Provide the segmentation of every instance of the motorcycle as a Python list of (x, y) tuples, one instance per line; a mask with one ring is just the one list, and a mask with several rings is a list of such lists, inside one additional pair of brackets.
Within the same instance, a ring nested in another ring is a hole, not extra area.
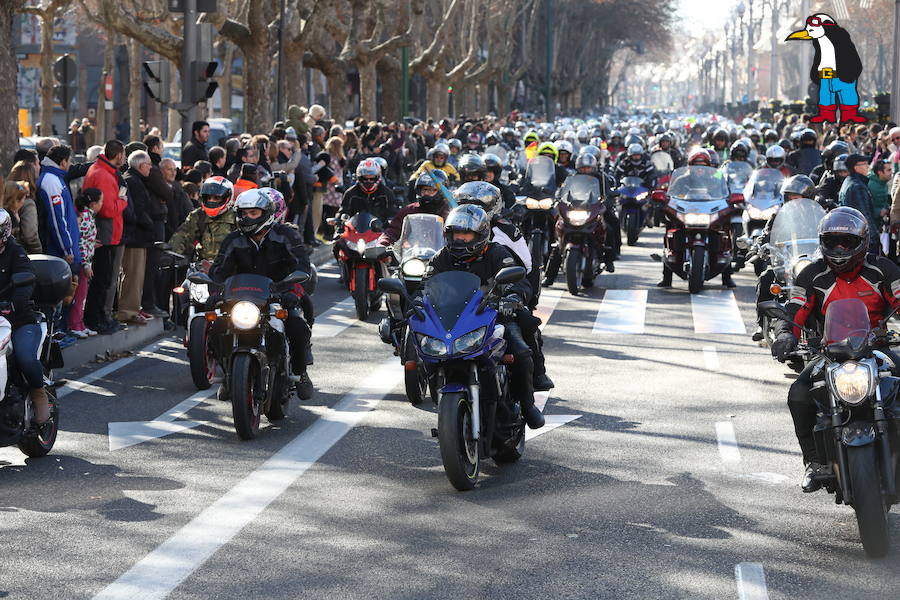
[(730, 220), (736, 206), (744, 201), (742, 194), (730, 193), (721, 172), (711, 167), (695, 165), (680, 168), (674, 171), (669, 189), (665, 195), (666, 201), (665, 209), (669, 222), (664, 239), (664, 262), (669, 269), (683, 279), (687, 279), (690, 293), (695, 294), (701, 291), (705, 282), (722, 273), (730, 267), (732, 248)]
[[(753, 167), (750, 163), (743, 161), (730, 161), (719, 169), (725, 178), (729, 193), (734, 194), (744, 194), (747, 185), (754, 173)], [(741, 211), (735, 211), (731, 217), (732, 237), (736, 240), (744, 234), (743, 225), (743, 215)]]
[(650, 191), (639, 177), (626, 177), (621, 180), (621, 185), (617, 188), (619, 208), (619, 218), (622, 228), (626, 235), (626, 241), (629, 246), (636, 245), (640, 232), (646, 221), (646, 215), (649, 199)]
[[(769, 219), (777, 213), (783, 202), (780, 190), (784, 175), (778, 170), (769, 168), (762, 168), (755, 171), (744, 188), (745, 208), (742, 217), (742, 230), (745, 234), (747, 247), (752, 246), (762, 233), (765, 226)], [(735, 255), (737, 266), (742, 267), (746, 259), (746, 251), (740, 249), (741, 244)], [(757, 260), (754, 264), (756, 275), (759, 276), (764, 268), (765, 264)], [(739, 232), (735, 232), (736, 238), (741, 237)]]
[(611, 250), (605, 247), (606, 229), (603, 217), (606, 207), (602, 199), (599, 180), (595, 177), (580, 174), (567, 178), (560, 192), (558, 205), (559, 214), (555, 227), (559, 251), (552, 254), (547, 266), (545, 281), (554, 282), (561, 265), (563, 266), (568, 290), (573, 295), (578, 295), (580, 285), (590, 287), (595, 279), (603, 270), (602, 261)]
[(377, 280), (386, 274), (384, 264), (370, 252), (367, 257), (367, 249), (374, 249), (383, 228), (382, 222), (371, 214), (365, 213), (358, 213), (345, 222), (335, 219), (328, 219), (328, 223), (342, 229), (340, 236), (334, 243), (338, 251), (339, 262), (343, 281), (347, 284), (354, 301), (357, 318), (362, 321), (367, 320), (370, 311), (376, 311), (380, 307), (382, 295), (376, 285)]
[(545, 265), (550, 253), (550, 249), (554, 216), (553, 211), (555, 204), (554, 198), (557, 188), (554, 163), (549, 157), (538, 155), (529, 162), (525, 177), (525, 181), (521, 190), (523, 196), (517, 196), (517, 205), (520, 210), (524, 208), (521, 224), (523, 234), (527, 239), (532, 258), (533, 268), (540, 268)]
[(222, 284), (217, 284), (205, 273), (201, 271), (189, 275), (191, 283), (222, 291), (222, 297), (215, 308), (206, 312), (203, 317), (211, 323), (208, 342), (216, 359), (225, 372), (223, 384), (231, 400), (235, 429), (240, 439), (247, 440), (255, 438), (258, 433), (262, 413), (272, 422), (283, 419), (286, 415), (291, 389), (290, 348), (285, 332), (285, 321), (288, 317), (288, 310), (279, 305), (280, 294), (288, 291), (296, 284), (301, 284), (309, 279), (307, 272), (295, 271), (280, 282), (274, 283), (270, 278), (253, 274), (241, 274), (230, 277)]
[(437, 215), (425, 214), (412, 214), (405, 217), (400, 238), (393, 246), (393, 253), (399, 263), (394, 276), (403, 282), (407, 295), (387, 294), (387, 306), (390, 317), (383, 320), (380, 325), (379, 330), (382, 340), (393, 345), (404, 366), (405, 392), (411, 404), (416, 405), (421, 403), (429, 391), (429, 377), (423, 364), (419, 362), (414, 339), (406, 328), (406, 316), (409, 306), (404, 298), (416, 296), (421, 289), (428, 262), (444, 245), (443, 232), (443, 219)]
[[(814, 435), (818, 456), (825, 467), (816, 476), (828, 492), (835, 495), (835, 502), (854, 507), (861, 542), (867, 555), (876, 559), (889, 551), (890, 541), (887, 513), (891, 506), (900, 502), (896, 483), (900, 475), (900, 456), (898, 452), (898, 421), (900, 409), (897, 402), (900, 380), (896, 375), (895, 355), (888, 352), (888, 347), (900, 345), (900, 336), (884, 330), (884, 325), (895, 311), (873, 329), (866, 305), (859, 297), (831, 301), (826, 311), (823, 337), (815, 337), (812, 331), (806, 345), (819, 365), (813, 376), (824, 379), (824, 385), (814, 395), (818, 409)], [(760, 304), (770, 317), (789, 320), (787, 313), (776, 300)]]
[(431, 434), (438, 438), (444, 470), (451, 484), (459, 491), (472, 490), (478, 479), (482, 459), (491, 458), (498, 464), (516, 462), (525, 452), (525, 422), (518, 405), (511, 397), (507, 367), (512, 357), (505, 354), (504, 326), (497, 322), (496, 304), (502, 288), (525, 277), (525, 268), (508, 266), (497, 273), (489, 290), (483, 292), (479, 277), (467, 272), (451, 271), (435, 275), (425, 282), (420, 303), (414, 304), (401, 280), (387, 278), (379, 281), (379, 287), (386, 292), (403, 295), (412, 307), (408, 325), (414, 336), (419, 359), (436, 378), (438, 413), (438, 427)]
[[(40, 426), (33, 422), (35, 411), (30, 395), (30, 387), (15, 364), (12, 342), (12, 324), (4, 317), (0, 315), (0, 353), (6, 360), (0, 360), (0, 447), (16, 445), (25, 455), (35, 458), (47, 455), (53, 449), (59, 430), (59, 409), (54, 389), (49, 386), (45, 387), (50, 409), (50, 420)], [(64, 367), (61, 349), (54, 337), (54, 315), (57, 307), (69, 293), (71, 278), (71, 270), (68, 264), (60, 258), (47, 255), (36, 254), (29, 256), (34, 273), (17, 273), (12, 275), (10, 284), (3, 292), (10, 288), (34, 286), (32, 297), (33, 308), (39, 319), (39, 325), (44, 335), (39, 351), (39, 357), (44, 369), (45, 380), (52, 381), (52, 369)], [(12, 305), (4, 302), (0, 309), (3, 314), (9, 314)]]
[[(668, 187), (674, 167), (674, 163), (671, 156), (668, 152), (661, 150), (657, 150), (651, 154), (650, 159), (655, 169), (656, 181), (657, 190), (665, 191)], [(651, 202), (649, 207), (650, 215), (650, 224), (653, 226), (661, 226), (664, 222), (664, 214), (663, 207), (657, 202)]]

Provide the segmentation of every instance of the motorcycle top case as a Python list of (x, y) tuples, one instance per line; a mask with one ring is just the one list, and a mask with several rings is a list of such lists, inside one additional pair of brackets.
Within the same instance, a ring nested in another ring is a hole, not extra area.
[(70, 265), (61, 258), (43, 254), (28, 255), (36, 278), (33, 293), (33, 300), (37, 305), (54, 306), (60, 302), (69, 295), (72, 276)]

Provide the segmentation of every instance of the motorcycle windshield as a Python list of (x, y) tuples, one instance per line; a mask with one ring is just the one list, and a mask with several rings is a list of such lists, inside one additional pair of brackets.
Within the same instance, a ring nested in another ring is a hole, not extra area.
[(508, 161), (508, 155), (507, 151), (503, 146), (499, 145), (492, 145), (485, 148), (485, 153), (489, 153), (494, 154), (500, 158), (501, 164), (506, 165)]
[(781, 196), (780, 189), (784, 178), (780, 170), (768, 168), (762, 168), (755, 171), (746, 185), (743, 192), (746, 201), (753, 203), (757, 202), (770, 204), (774, 200), (780, 200)]
[(789, 286), (804, 267), (819, 257), (818, 224), (825, 215), (825, 210), (813, 199), (801, 198), (785, 203), (779, 210), (770, 233), (771, 263), (776, 272), (782, 273)]
[(824, 337), (825, 345), (844, 344), (854, 349), (860, 348), (865, 343), (870, 330), (870, 320), (865, 303), (860, 298), (848, 298), (834, 301), (829, 304), (825, 316)]
[(479, 277), (471, 273), (459, 271), (448, 271), (436, 275), (426, 280), (424, 287), (424, 296), (434, 310), (446, 331), (451, 331), (462, 314), (465, 308), (472, 298), (480, 289), (481, 282)]
[(686, 201), (694, 201), (705, 202), (713, 200), (720, 200), (728, 197), (729, 193), (725, 176), (722, 172), (710, 167), (696, 165), (679, 168), (673, 174), (668, 193), (671, 198)]
[(600, 183), (598, 179), (589, 175), (582, 175), (578, 174), (567, 178), (561, 191), (560, 197), (562, 201), (574, 207), (586, 207), (595, 204), (600, 201), (601, 194), (600, 189)]
[(671, 156), (669, 153), (660, 150), (652, 153), (650, 159), (655, 169), (657, 177), (661, 177), (670, 173), (674, 170), (674, 164)]
[(548, 157), (538, 155), (529, 162), (526, 173), (526, 179), (536, 191), (541, 191), (548, 195), (552, 195), (556, 188), (555, 173), (555, 163)]
[(443, 220), (440, 216), (429, 214), (412, 214), (405, 217), (400, 238), (394, 245), (394, 253), (402, 263), (406, 258), (415, 257), (428, 259), (444, 246), (443, 231)]
[(365, 233), (371, 230), (372, 222), (377, 218), (368, 213), (362, 212), (353, 216), (349, 221), (349, 222), (358, 233)]
[(224, 298), (226, 302), (248, 301), (260, 306), (265, 305), (268, 301), (272, 283), (270, 278), (254, 274), (238, 274), (226, 279), (224, 286)]
[(753, 168), (749, 163), (742, 161), (732, 161), (722, 167), (722, 171), (725, 175), (729, 191), (732, 193), (742, 193), (753, 173)]

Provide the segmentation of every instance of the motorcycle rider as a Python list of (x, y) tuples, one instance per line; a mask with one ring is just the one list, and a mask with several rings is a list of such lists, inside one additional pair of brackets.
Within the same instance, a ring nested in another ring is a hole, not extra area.
[[(806, 267), (797, 277), (792, 297), (786, 306), (789, 319), (802, 326), (810, 323), (821, 330), (828, 305), (835, 300), (857, 297), (865, 302), (873, 327), (900, 303), (900, 268), (890, 259), (866, 254), (870, 236), (868, 219), (854, 208), (840, 207), (827, 214), (820, 223), (818, 230), (822, 257)], [(823, 379), (822, 358), (809, 363), (789, 388), (788, 403), (805, 466), (801, 487), (804, 492), (813, 492), (821, 488), (821, 482), (815, 478), (824, 470), (825, 457), (818, 456), (813, 431), (816, 421), (817, 408), (815, 401), (825, 388), (820, 386), (814, 391), (814, 383)], [(797, 346), (799, 332), (791, 322), (779, 320), (776, 325), (776, 338), (771, 347), (772, 355), (782, 362)]]
[(845, 161), (849, 155), (843, 154), (836, 157), (832, 164), (832, 170), (824, 174), (817, 188), (817, 200), (827, 211), (837, 206), (840, 191), (844, 181), (849, 174)]
[[(712, 161), (708, 150), (701, 149), (696, 151), (689, 157), (688, 166), (699, 166), (712, 167)], [(663, 273), (662, 280), (657, 283), (657, 287), (668, 288), (672, 286), (672, 281), (673, 273), (663, 261)], [(737, 287), (732, 278), (732, 269), (730, 265), (721, 273), (723, 286), (730, 288)]]
[(779, 170), (784, 177), (790, 177), (794, 174), (792, 168), (786, 164), (786, 153), (784, 149), (774, 144), (765, 151), (766, 167)]
[[(618, 257), (621, 251), (621, 227), (617, 212), (615, 209), (616, 183), (614, 178), (602, 170), (598, 169), (598, 159), (591, 154), (583, 153), (577, 157), (575, 164), (577, 174), (589, 175), (598, 179), (600, 183), (601, 194), (606, 206), (603, 217), (606, 223), (606, 242), (610, 251), (605, 264), (606, 271), (611, 273), (615, 272), (614, 259)], [(542, 285), (549, 287), (554, 282), (545, 280)]]
[(383, 222), (387, 222), (395, 205), (395, 198), (392, 190), (382, 180), (381, 168), (374, 159), (369, 158), (360, 162), (356, 169), (357, 183), (352, 186), (344, 193), (338, 213), (349, 218), (361, 212), (367, 212), (379, 218)]
[(450, 155), (450, 150), (447, 144), (443, 143), (438, 143), (433, 148), (429, 149), (426, 155), (426, 159), (414, 172), (410, 177), (409, 181), (416, 181), (420, 175), (430, 169), (443, 170), (450, 179), (459, 180), (459, 174), (454, 166), (447, 161)]
[(557, 164), (568, 172), (574, 170), (572, 163), (573, 151), (573, 146), (571, 142), (567, 140), (560, 140), (555, 143), (557, 150)]
[[(793, 175), (783, 181), (780, 190), (785, 204), (793, 200), (804, 197), (811, 199), (815, 199), (816, 189), (811, 179), (804, 175)], [(773, 270), (770, 265), (760, 275), (757, 284), (757, 307), (761, 302), (775, 299), (770, 287), (775, 283), (776, 278)], [(772, 228), (778, 215), (777, 213), (770, 217), (766, 224), (762, 234), (758, 239), (755, 245), (757, 252), (769, 242)], [(761, 341), (764, 336), (762, 325), (762, 313), (757, 310), (757, 329), (752, 335), (753, 341)]]
[[(301, 237), (297, 229), (276, 221), (276, 205), (266, 190), (253, 189), (242, 193), (235, 202), (238, 229), (226, 237), (209, 273), (210, 277), (216, 282), (223, 283), (227, 278), (237, 274), (254, 274), (268, 277), (277, 283), (296, 270), (311, 273), (310, 261)], [(288, 317), (285, 321), (285, 333), (290, 345), (292, 380), (296, 385), (298, 396), (305, 401), (313, 395), (313, 385), (307, 372), (307, 361), (311, 332), (299, 309), (302, 286), (298, 285), (292, 290), (281, 295), (281, 303), (288, 311)]]
[(402, 232), (402, 227), (406, 216), (413, 214), (433, 214), (445, 218), (451, 209), (443, 195), (439, 192), (431, 175), (423, 172), (416, 181), (415, 188), (416, 201), (407, 205), (395, 215), (377, 241), (379, 246), (390, 247), (398, 240)]
[(497, 155), (491, 153), (487, 153), (482, 156), (486, 169), (484, 181), (492, 184), (500, 190), (503, 201), (503, 207), (505, 211), (510, 210), (515, 204), (515, 194), (510, 186), (502, 183), (501, 180), (503, 165), (500, 159)]
[(641, 179), (645, 187), (652, 190), (655, 186), (656, 175), (656, 171), (648, 156), (644, 153), (643, 148), (640, 143), (632, 143), (627, 150), (627, 156), (621, 156), (615, 168), (615, 175), (620, 185), (622, 181), (625, 177), (637, 177)]
[(676, 145), (674, 135), (668, 132), (666, 132), (659, 136), (656, 146), (650, 152), (662, 151), (668, 153), (671, 157), (674, 168), (676, 169), (684, 166), (685, 160), (683, 155)]
[(729, 159), (729, 147), (728, 149), (729, 137), (728, 132), (722, 128), (715, 128), (710, 137), (710, 142), (708, 147), (715, 151), (722, 161)]
[(610, 134), (610, 138), (606, 148), (610, 154), (610, 160), (613, 161), (617, 160), (620, 154), (625, 151), (625, 147), (622, 142), (622, 136), (621, 132), (617, 130), (613, 130)]
[(549, 157), (554, 162), (556, 186), (560, 187), (568, 176), (568, 170), (557, 163), (558, 157), (558, 151), (554, 142), (543, 142), (538, 148), (538, 155)]
[(750, 152), (749, 145), (744, 138), (734, 142), (731, 146), (729, 152), (729, 159), (723, 162), (723, 167), (733, 162), (745, 162), (753, 166), (750, 160)]
[(787, 156), (786, 163), (793, 168), (795, 173), (809, 175), (813, 170), (817, 166), (822, 163), (822, 153), (816, 148), (817, 140), (817, 134), (813, 129), (807, 128), (800, 131), (799, 141), (800, 147), (792, 152)]
[(483, 181), (487, 169), (484, 161), (481, 156), (474, 154), (465, 154), (460, 159), (458, 169), (461, 182), (464, 183), (472, 181)]
[(190, 213), (187, 218), (169, 240), (172, 251), (187, 256), (195, 247), (199, 261), (211, 261), (215, 259), (225, 238), (236, 229), (236, 218), (232, 207), (234, 202), (233, 185), (227, 178), (215, 176), (206, 180), (200, 188), (201, 206)]
[(841, 155), (848, 155), (850, 152), (850, 146), (843, 140), (833, 140), (822, 152), (822, 162), (814, 168), (810, 175), (811, 178), (816, 185), (820, 184), (823, 177), (828, 171), (832, 171), (835, 158)]
[[(425, 279), (446, 271), (465, 271), (478, 276), (484, 286), (503, 268), (516, 265), (516, 260), (508, 249), (498, 243), (490, 241), (491, 233), (490, 219), (482, 208), (472, 205), (462, 205), (450, 212), (444, 226), (445, 246), (430, 260)], [(505, 326), (505, 336), (508, 346), (507, 351), (514, 356), (514, 361), (510, 367), (510, 385), (512, 397), (519, 402), (525, 421), (532, 430), (544, 426), (544, 417), (534, 403), (533, 373), (534, 367), (532, 353), (524, 339), (517, 321), (517, 313), (531, 293), (528, 281), (524, 279), (507, 287), (499, 304), (498, 313)]]

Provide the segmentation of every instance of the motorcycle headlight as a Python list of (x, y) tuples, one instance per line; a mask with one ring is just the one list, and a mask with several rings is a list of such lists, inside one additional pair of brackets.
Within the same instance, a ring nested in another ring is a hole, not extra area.
[(240, 301), (235, 304), (231, 310), (230, 317), (232, 323), (236, 329), (243, 330), (248, 330), (252, 329), (258, 325), (260, 318), (260, 309), (255, 304), (245, 301)]
[(708, 227), (711, 222), (711, 218), (709, 214), (699, 213), (686, 213), (684, 216), (685, 225), (689, 227)]
[(417, 334), (419, 345), (423, 353), (432, 356), (443, 356), (447, 354), (447, 347), (443, 340), (422, 334)]
[(486, 327), (482, 327), (476, 330), (459, 337), (453, 344), (453, 354), (465, 354), (477, 350), (481, 345), (484, 339), (486, 332)]
[(403, 263), (402, 271), (405, 276), (412, 277), (421, 277), (424, 275), (426, 268), (426, 263), (419, 259), (411, 259)]
[(860, 404), (870, 395), (874, 385), (874, 375), (870, 365), (853, 361), (848, 361), (832, 369), (830, 373), (832, 380), (834, 392), (843, 403), (854, 406)]
[(191, 299), (195, 302), (200, 303), (204, 303), (208, 300), (209, 296), (208, 284), (191, 284), (190, 291)]
[(589, 216), (589, 212), (584, 210), (569, 210), (567, 213), (567, 218), (570, 224), (574, 226), (580, 226), (584, 225), (587, 221)]
[(356, 243), (356, 247), (358, 254), (362, 255), (365, 251), (367, 246), (365, 241), (362, 239), (358, 239)]
[(636, 202), (637, 201), (641, 201), (645, 199), (648, 195), (648, 192), (643, 192), (639, 194), (635, 197)]
[(760, 210), (750, 205), (747, 210), (748, 212), (748, 216), (750, 220), (767, 220), (777, 213), (779, 207), (774, 206), (764, 210)]
[(551, 198), (545, 198), (539, 201), (539, 208), (543, 209), (544, 210), (548, 210), (552, 208), (553, 204), (553, 199)]

